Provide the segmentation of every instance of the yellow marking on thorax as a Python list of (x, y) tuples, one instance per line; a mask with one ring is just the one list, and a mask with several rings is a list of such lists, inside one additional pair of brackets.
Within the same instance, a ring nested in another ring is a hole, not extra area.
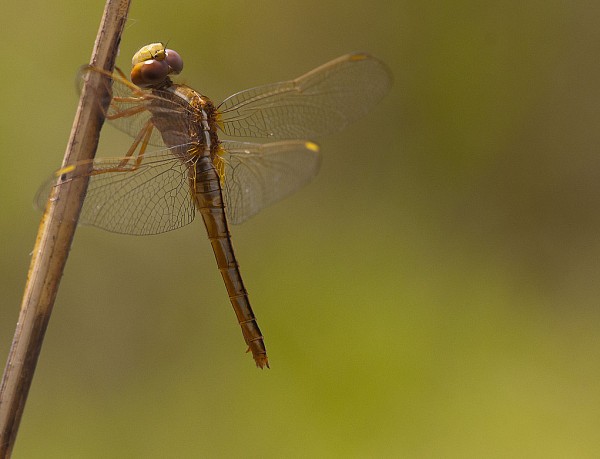
[(224, 125), (222, 117), (222, 114), (218, 111), (217, 110), (215, 117), (215, 121), (218, 127), (222, 130), (224, 130)]
[(219, 176), (221, 185), (222, 186), (224, 185), (225, 177), (225, 169), (226, 161), (223, 157), (224, 151), (221, 147), (219, 147), (213, 159), (213, 164)]

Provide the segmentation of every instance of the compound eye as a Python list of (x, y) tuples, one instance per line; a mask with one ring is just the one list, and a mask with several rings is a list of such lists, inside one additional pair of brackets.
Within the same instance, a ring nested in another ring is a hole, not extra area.
[(169, 49), (165, 49), (166, 56), (166, 60), (170, 68), (172, 73), (178, 74), (182, 71), (183, 67), (183, 61), (180, 55), (176, 51)]
[(131, 79), (133, 83), (141, 87), (148, 87), (157, 86), (165, 80), (170, 72), (169, 65), (165, 60), (149, 60), (136, 64), (131, 71)]

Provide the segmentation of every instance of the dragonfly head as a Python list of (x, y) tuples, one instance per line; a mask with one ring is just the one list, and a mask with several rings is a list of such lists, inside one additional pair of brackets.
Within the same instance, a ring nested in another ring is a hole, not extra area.
[(132, 64), (131, 79), (134, 84), (144, 88), (157, 88), (163, 85), (171, 74), (179, 74), (183, 68), (183, 61), (180, 55), (176, 51), (165, 48), (164, 44), (160, 43), (154, 43), (143, 47), (132, 57)]

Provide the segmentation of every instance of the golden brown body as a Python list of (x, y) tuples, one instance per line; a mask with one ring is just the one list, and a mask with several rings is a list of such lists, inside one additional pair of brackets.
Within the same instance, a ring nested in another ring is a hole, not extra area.
[[(182, 141), (193, 142), (181, 148), (181, 158), (187, 158), (191, 192), (196, 206), (201, 215), (232, 305), (242, 330), (245, 340), (259, 368), (268, 367), (268, 358), (262, 335), (251, 307), (246, 289), (244, 285), (234, 251), (226, 215), (220, 176), (215, 163), (218, 159), (219, 144), (217, 135), (216, 112), (212, 102), (189, 87), (182, 85), (172, 85), (160, 91), (163, 96), (165, 91), (169, 92), (174, 101), (178, 99), (188, 107), (189, 112), (180, 116), (164, 116), (160, 110), (153, 112), (152, 122), (159, 130), (166, 145), (172, 147), (180, 145)], [(181, 138), (183, 123), (187, 128), (187, 139)]]

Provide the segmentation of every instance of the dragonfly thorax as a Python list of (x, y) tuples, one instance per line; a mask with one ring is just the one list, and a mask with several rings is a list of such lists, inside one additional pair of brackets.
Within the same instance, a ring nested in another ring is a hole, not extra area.
[[(160, 96), (157, 100), (149, 105), (149, 110), (152, 114), (152, 122), (161, 134), (165, 144), (170, 147), (192, 143), (197, 145), (202, 150), (210, 151), (212, 157), (215, 154), (219, 143), (217, 133), (216, 110), (211, 100), (186, 85), (173, 84), (167, 88), (152, 91), (154, 94)], [(184, 108), (175, 110), (171, 104), (166, 104), (167, 100)]]

